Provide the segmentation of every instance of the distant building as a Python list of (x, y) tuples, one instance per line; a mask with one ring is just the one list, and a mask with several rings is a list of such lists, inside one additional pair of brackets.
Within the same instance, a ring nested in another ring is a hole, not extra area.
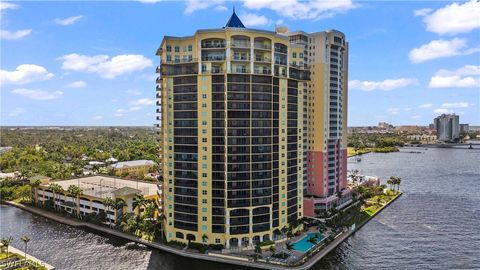
[(378, 128), (383, 129), (387, 129), (394, 128), (394, 126), (388, 123), (384, 122), (379, 122), (378, 127)]
[[(58, 207), (70, 213), (75, 212), (77, 205), (77, 200), (69, 194), (67, 190), (71, 185), (78, 186), (81, 190), (78, 205), (81, 215), (85, 216), (91, 213), (96, 213), (105, 212), (106, 218), (105, 223), (114, 223), (119, 215), (134, 212), (133, 203), (133, 198), (138, 194), (142, 194), (145, 199), (154, 199), (160, 205), (161, 192), (158, 188), (156, 183), (151, 183), (140, 181), (136, 181), (100, 175), (94, 176), (64, 180), (42, 182), (38, 189), (36, 200), (41, 204), (45, 204), (50, 200)], [(114, 200), (121, 199), (126, 203), (123, 209), (117, 209), (107, 208), (104, 204), (105, 198), (110, 198)], [(54, 183), (60, 185), (64, 190), (54, 195), (53, 191), (50, 187)]]
[(464, 134), (469, 132), (469, 124), (460, 124), (460, 134)]
[(156, 162), (149, 160), (134, 160), (132, 161), (128, 161), (115, 163), (111, 165), (116, 175), (121, 175), (126, 173), (129, 174), (140, 174), (144, 175), (144, 174), (149, 172), (149, 170), (155, 166), (156, 166)]
[(454, 114), (443, 114), (434, 119), (434, 124), (436, 128), (437, 132), (437, 140), (443, 142), (451, 142), (459, 139), (460, 135), (460, 131), (459, 116)]

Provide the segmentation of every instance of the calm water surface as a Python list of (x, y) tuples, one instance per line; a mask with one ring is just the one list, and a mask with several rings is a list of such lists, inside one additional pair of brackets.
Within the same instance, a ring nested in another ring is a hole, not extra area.
[[(349, 163), (349, 169), (357, 169), (368, 175), (377, 175), (384, 181), (391, 175), (400, 176), (402, 180), (401, 188), (405, 194), (311, 269), (480, 269), (480, 151), (459, 149), (422, 149), (420, 154), (407, 153), (412, 149), (403, 149), (398, 153), (364, 155), (360, 163)], [(21, 235), (29, 235), (32, 239), (29, 245), (29, 253), (50, 263), (60, 269), (148, 269), (185, 270), (206, 269), (210, 270), (243, 269), (220, 264), (202, 262), (183, 258), (143, 247), (121, 239), (98, 235), (56, 223), (9, 206), (0, 206), (1, 237), (12, 235), (15, 239), (13, 246), (23, 248), (22, 243), (18, 240)]]

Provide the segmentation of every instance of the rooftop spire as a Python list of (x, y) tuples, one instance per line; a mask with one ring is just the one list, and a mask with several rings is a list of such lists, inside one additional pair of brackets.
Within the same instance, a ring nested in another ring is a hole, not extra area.
[(245, 27), (241, 21), (238, 17), (235, 12), (235, 6), (233, 6), (233, 12), (230, 18), (225, 26), (225, 28), (245, 28)]

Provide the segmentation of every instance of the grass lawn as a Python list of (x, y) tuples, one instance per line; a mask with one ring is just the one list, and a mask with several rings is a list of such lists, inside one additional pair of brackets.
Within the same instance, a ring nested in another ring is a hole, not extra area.
[[(31, 266), (27, 266), (15, 268), (13, 269), (18, 270), (27, 270), (32, 269), (43, 270), (47, 270), (47, 268), (43, 266), (39, 265), (37, 266), (36, 267), (34, 262), (30, 260), (26, 260), (31, 264)], [(14, 259), (15, 257), (21, 260), (24, 260), (24, 256), (22, 256), (18, 254), (9, 252), (8, 254), (8, 258)], [(0, 259), (2, 260), (7, 258), (7, 254), (6, 252), (1, 252), (0, 255)], [(0, 269), (4, 269), (4, 267), (0, 267)]]

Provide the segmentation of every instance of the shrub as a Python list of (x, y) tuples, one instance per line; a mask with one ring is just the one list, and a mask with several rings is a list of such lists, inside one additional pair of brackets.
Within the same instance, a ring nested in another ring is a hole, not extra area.
[(210, 243), (209, 248), (213, 250), (217, 250), (219, 251), (223, 249), (224, 247), (224, 245), (220, 244), (211, 244)]
[(262, 242), (258, 245), (262, 246), (266, 246), (270, 245), (275, 244), (274, 241), (270, 240), (268, 240), (263, 242)]

